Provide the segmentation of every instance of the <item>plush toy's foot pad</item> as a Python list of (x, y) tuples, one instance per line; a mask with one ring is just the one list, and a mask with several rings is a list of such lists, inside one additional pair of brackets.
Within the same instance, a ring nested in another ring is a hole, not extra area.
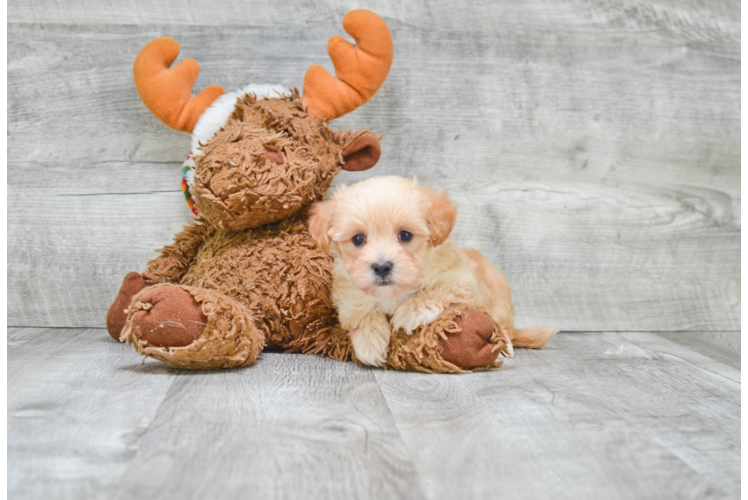
[(158, 347), (183, 347), (189, 345), (203, 334), (207, 323), (207, 319), (202, 310), (201, 306), (189, 292), (180, 287), (167, 285), (154, 287), (144, 292), (139, 296), (139, 300), (143, 305), (142, 310), (137, 311), (132, 318), (134, 332), (150, 345)]
[(140, 292), (146, 285), (145, 279), (138, 272), (130, 272), (125, 277), (118, 293), (107, 313), (106, 322), (107, 330), (113, 339), (120, 341), (120, 336), (126, 322), (128, 314), (128, 309), (134, 296)]
[(265, 334), (258, 328), (250, 311), (239, 302), (217, 291), (184, 285), (158, 284), (144, 290), (133, 299), (122, 336), (138, 353), (157, 359), (172, 367), (183, 369), (213, 369), (245, 366), (253, 362), (262, 351), (265, 344)]
[(488, 342), (495, 330), (495, 325), (492, 319), (484, 313), (474, 309), (465, 309), (455, 320), (461, 331), (446, 334), (446, 339), (441, 338), (439, 342), (442, 358), (446, 361), (466, 370), (485, 367), (496, 361), (500, 353), (500, 349), (495, 349), (496, 345)]

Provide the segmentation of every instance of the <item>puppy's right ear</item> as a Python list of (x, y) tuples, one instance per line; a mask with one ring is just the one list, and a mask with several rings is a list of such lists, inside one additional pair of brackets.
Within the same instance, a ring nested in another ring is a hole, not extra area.
[(331, 228), (333, 204), (331, 200), (326, 202), (318, 202), (313, 206), (312, 215), (309, 222), (309, 230), (311, 235), (321, 249), (325, 251), (329, 251), (330, 241), (329, 232)]
[(438, 193), (429, 188), (425, 188), (430, 205), (428, 222), (431, 235), (432, 244), (436, 246), (440, 245), (446, 241), (450, 234), (456, 222), (457, 212), (456, 208), (449, 199), (446, 192)]

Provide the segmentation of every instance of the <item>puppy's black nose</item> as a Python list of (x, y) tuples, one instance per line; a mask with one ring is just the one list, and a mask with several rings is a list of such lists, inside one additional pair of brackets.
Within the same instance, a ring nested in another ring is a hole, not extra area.
[(388, 261), (382, 261), (375, 263), (371, 266), (375, 274), (380, 277), (383, 278), (387, 277), (390, 274), (393, 267), (392, 263)]

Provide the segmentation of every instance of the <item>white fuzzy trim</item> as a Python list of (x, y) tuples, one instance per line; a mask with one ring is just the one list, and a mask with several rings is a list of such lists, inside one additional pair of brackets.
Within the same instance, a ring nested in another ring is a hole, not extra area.
[(210, 107), (201, 115), (193, 130), (192, 134), (191, 149), (193, 156), (201, 155), (202, 151), (199, 148), (199, 142), (207, 143), (219, 129), (224, 126), (235, 107), (237, 99), (249, 93), (254, 93), (258, 99), (265, 99), (279, 96), (289, 92), (287, 88), (279, 85), (265, 84), (250, 84), (242, 89), (224, 94), (214, 101)]

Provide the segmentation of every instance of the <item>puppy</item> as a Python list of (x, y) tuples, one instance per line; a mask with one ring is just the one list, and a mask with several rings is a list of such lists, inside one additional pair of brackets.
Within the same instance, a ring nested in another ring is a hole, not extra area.
[(509, 285), (504, 275), (475, 250), (458, 248), (449, 237), (455, 223), (457, 210), (444, 193), (418, 185), (416, 181), (393, 176), (371, 178), (348, 187), (338, 188), (329, 201), (315, 204), (310, 222), (310, 232), (321, 248), (329, 250), (334, 257), (332, 299), (338, 310), (341, 326), (349, 331), (356, 356), (363, 364), (380, 366), (385, 363), (391, 332), (401, 329), (410, 334), (421, 326), (429, 324), (449, 305), (462, 304), (472, 307), (483, 307), (509, 340), (517, 347), (541, 348), (557, 330), (546, 328), (514, 331), (514, 312)]

